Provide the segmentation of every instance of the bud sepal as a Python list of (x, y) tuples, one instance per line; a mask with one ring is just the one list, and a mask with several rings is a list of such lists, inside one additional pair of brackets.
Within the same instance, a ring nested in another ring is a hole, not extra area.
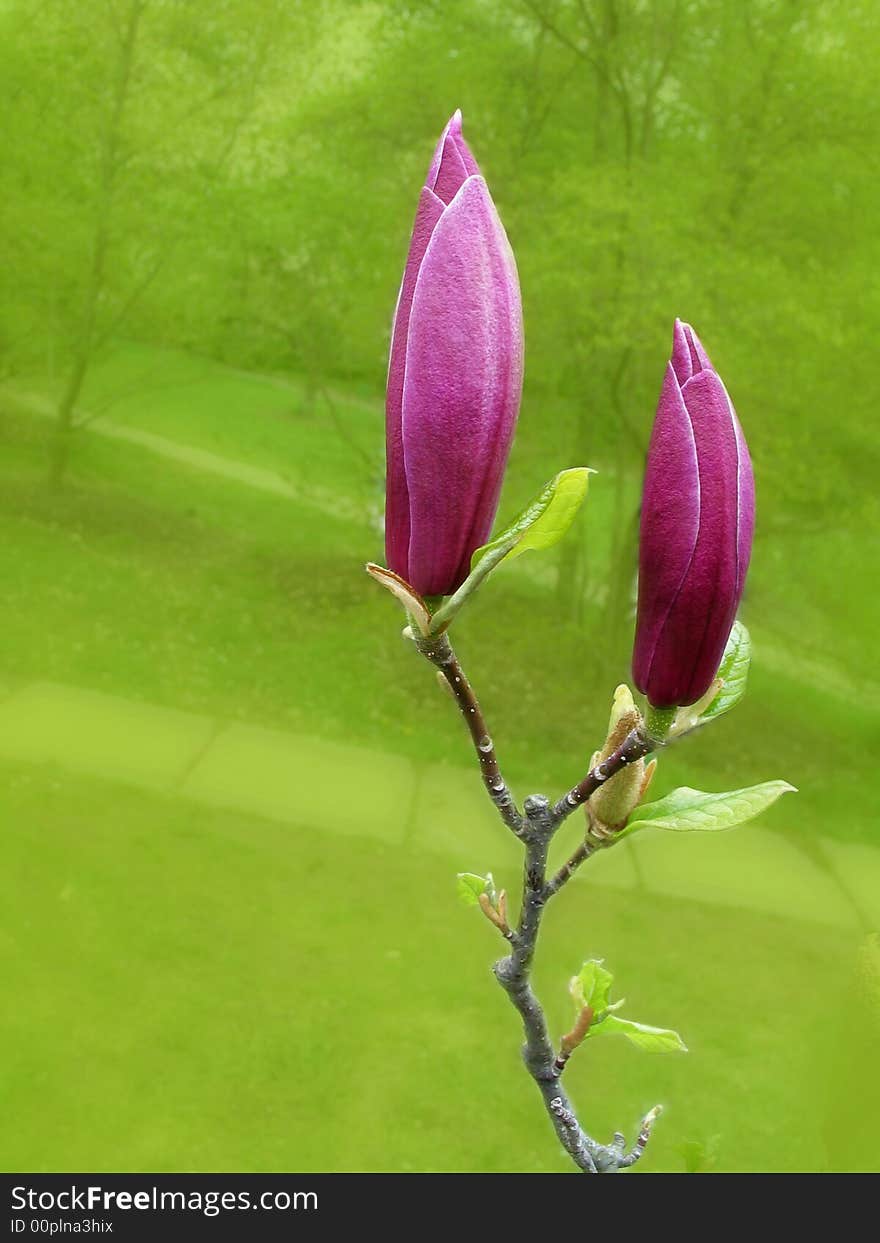
[[(631, 814), (641, 801), (650, 784), (656, 769), (656, 758), (646, 764), (643, 757), (627, 765), (601, 785), (590, 798), (587, 804), (589, 835), (599, 841), (606, 841), (624, 828)], [(628, 685), (620, 684), (614, 693), (607, 735), (602, 750), (593, 755), (590, 767), (594, 769), (610, 757), (632, 731), (642, 728), (644, 723)]]

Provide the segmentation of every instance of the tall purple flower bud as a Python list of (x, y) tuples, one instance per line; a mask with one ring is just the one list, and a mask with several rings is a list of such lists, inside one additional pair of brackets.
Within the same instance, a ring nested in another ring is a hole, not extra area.
[(753, 472), (745, 438), (726, 390), (692, 327), (676, 319), (672, 353), (661, 392), (648, 453), (641, 516), (638, 611), (632, 670), (636, 686), (656, 708), (693, 704), (705, 694), (716, 675), (741, 597), (751, 551), (755, 509)]
[(426, 596), (451, 594), (468, 575), (472, 553), (489, 538), (518, 413), (522, 387), (523, 337), (519, 284), (513, 254), (483, 177), (461, 133), (461, 114), (456, 111), (440, 138), (421, 195), (394, 319), (386, 399), (386, 555), (388, 567)]

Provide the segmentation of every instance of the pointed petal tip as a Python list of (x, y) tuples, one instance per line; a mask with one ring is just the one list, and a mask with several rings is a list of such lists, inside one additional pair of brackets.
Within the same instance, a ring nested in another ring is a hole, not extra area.
[(689, 322), (684, 320), (677, 316), (674, 321), (673, 332), (673, 343), (682, 342), (687, 343), (689, 339), (693, 334), (693, 329)]
[(704, 370), (714, 370), (711, 360), (691, 324), (677, 317), (674, 322), (672, 360), (679, 383), (683, 384), (693, 376)]
[(456, 109), (450, 117), (445, 126), (441, 138), (441, 144), (447, 137), (451, 137), (456, 144), (463, 139), (462, 129), (463, 121), (462, 114), (460, 109)]
[(684, 324), (685, 331), (692, 354), (695, 372), (699, 370), (714, 370), (712, 363), (697, 333), (690, 324)]
[(689, 322), (684, 320), (677, 316), (674, 322), (673, 338), (674, 342), (681, 340), (685, 342), (688, 346), (704, 353), (700, 340), (694, 328)]
[(466, 145), (459, 131), (457, 132), (451, 120), (445, 129), (439, 150), (439, 160), (431, 172), (427, 186), (447, 207), (473, 172), (465, 158)]
[(447, 126), (447, 130), (451, 137), (465, 166), (468, 175), (475, 175), (480, 173), (479, 166), (463, 135), (463, 121), (461, 109), (456, 109)]
[(672, 349), (669, 364), (679, 385), (683, 385), (692, 376), (693, 372), (691, 353), (686, 332), (688, 326), (676, 317), (674, 325)]

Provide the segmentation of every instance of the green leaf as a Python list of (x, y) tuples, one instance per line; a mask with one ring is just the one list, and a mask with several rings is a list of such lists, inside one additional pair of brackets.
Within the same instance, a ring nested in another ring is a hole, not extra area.
[(613, 975), (602, 964), (604, 960), (589, 960), (583, 964), (579, 974), (571, 979), (569, 991), (579, 1009), (589, 1005), (596, 1015), (608, 1008)]
[(678, 1033), (673, 1030), (655, 1027), (622, 1018), (612, 1012), (598, 1022), (593, 1024), (588, 1031), (587, 1038), (608, 1034), (622, 1034), (640, 1048), (650, 1053), (688, 1052), (687, 1047)]
[(458, 896), (465, 905), (477, 905), (479, 897), (482, 893), (486, 893), (494, 903), (495, 893), (494, 881), (491, 872), (484, 877), (476, 874), (466, 873), (458, 873), (457, 878), (457, 888)]
[(584, 467), (566, 469), (556, 475), (508, 527), (488, 543), (474, 551), (471, 562), (472, 571), (488, 555), (495, 552), (501, 553), (500, 559), (511, 560), (531, 549), (538, 550), (551, 547), (563, 537), (571, 525), (586, 495), (591, 469)]
[(622, 837), (642, 828), (649, 827), (673, 831), (715, 831), (729, 829), (756, 816), (770, 806), (785, 792), (795, 791), (795, 787), (784, 781), (776, 780), (737, 790), (714, 794), (683, 787), (674, 790), (662, 799), (635, 807), (627, 825), (617, 836)]
[(502, 532), (491, 541), (474, 552), (471, 561), (471, 572), (463, 584), (438, 608), (429, 621), (430, 633), (437, 634), (446, 630), (465, 603), (498, 564), (532, 548), (537, 549), (549, 547), (560, 539), (569, 528), (586, 494), (590, 468), (580, 467), (563, 471), (547, 484), (539, 496)]
[(705, 710), (700, 715), (698, 724), (702, 724), (732, 709), (742, 698), (745, 693), (751, 657), (751, 642), (748, 630), (738, 619), (732, 628), (717, 675), (723, 682), (721, 689)]
[(584, 963), (579, 974), (570, 981), (570, 992), (579, 1010), (586, 1006), (591, 1008), (595, 1016), (584, 1038), (616, 1033), (624, 1035), (635, 1044), (650, 1052), (687, 1051), (684, 1043), (676, 1032), (620, 1018), (614, 1012), (624, 1004), (623, 999), (612, 1004), (609, 999), (614, 975), (603, 966), (603, 960), (592, 959)]

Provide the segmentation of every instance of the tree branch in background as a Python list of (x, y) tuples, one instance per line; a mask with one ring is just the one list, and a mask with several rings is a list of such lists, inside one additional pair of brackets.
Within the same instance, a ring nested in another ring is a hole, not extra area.
[[(130, 160), (135, 154), (140, 161), (154, 147), (159, 148), (169, 134), (176, 135), (183, 120), (197, 116), (205, 107), (204, 99), (164, 129), (158, 144), (140, 143), (135, 151), (123, 149), (123, 124), (130, 105), (142, 21), (148, 0), (129, 0), (122, 23), (116, 25), (119, 47), (113, 87), (100, 144), (100, 171), (91, 247), (91, 259), (76, 328), (73, 358), (58, 407), (50, 454), (49, 486), (57, 489), (62, 484), (69, 461), (72, 433), (97, 417), (94, 411), (78, 420), (75, 413), (87, 376), (99, 350), (115, 334), (164, 268), (180, 239), (163, 240), (161, 250), (140, 279), (136, 279), (104, 325), (99, 327), (100, 310), (108, 287), (108, 260), (119, 188)], [(214, 181), (228, 163), (243, 128), (253, 110), (256, 96), (272, 49), (272, 27), (263, 27), (253, 62), (243, 84), (226, 80), (207, 98), (210, 104), (232, 93), (234, 86), (242, 90), (242, 104), (221, 136), (211, 162), (201, 174)]]
[(144, 0), (130, 0), (121, 42), (112, 98), (101, 147), (99, 191), (91, 249), (91, 260), (79, 322), (73, 362), (58, 406), (55, 430), (51, 445), (49, 478), (51, 487), (60, 488), (67, 467), (75, 410), (94, 349), (98, 305), (104, 284), (113, 200), (119, 165), (118, 158), (122, 120), (129, 95), (140, 23), (144, 9)]

